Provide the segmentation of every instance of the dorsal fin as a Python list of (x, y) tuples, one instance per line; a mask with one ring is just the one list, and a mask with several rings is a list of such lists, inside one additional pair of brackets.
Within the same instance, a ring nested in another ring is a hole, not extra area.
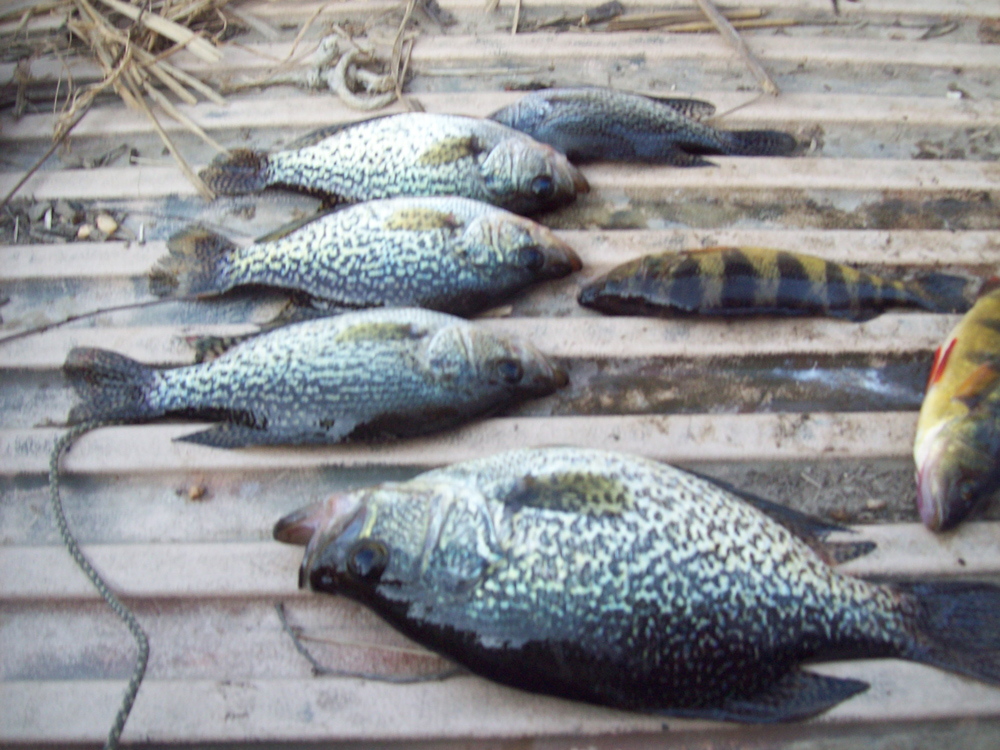
[(518, 480), (510, 492), (501, 501), (512, 511), (527, 507), (559, 512), (578, 513), (597, 516), (606, 515), (620, 515), (632, 507), (632, 496), (628, 488), (612, 477), (582, 472), (564, 472), (536, 476), (528, 475)]
[(715, 114), (717, 108), (712, 104), (706, 101), (689, 98), (685, 98), (663, 97), (654, 95), (644, 94), (645, 97), (656, 102), (667, 106), (681, 114), (695, 120), (700, 120), (709, 118)]

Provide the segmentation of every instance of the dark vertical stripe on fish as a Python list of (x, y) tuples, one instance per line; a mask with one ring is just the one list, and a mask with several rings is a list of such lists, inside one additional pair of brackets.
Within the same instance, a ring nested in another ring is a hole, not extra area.
[(801, 261), (792, 254), (779, 251), (777, 259), (778, 270), (780, 279), (775, 302), (778, 307), (800, 310), (820, 309), (819, 301), (813, 299), (811, 294), (812, 282), (807, 270)]
[[(697, 312), (702, 308), (704, 290), (701, 265), (696, 256), (685, 256), (677, 265), (671, 275), (668, 296), (672, 303), (684, 311)], [(654, 278), (653, 283), (657, 283)]]
[(736, 248), (725, 252), (723, 256), (723, 283), (720, 303), (720, 307), (726, 310), (744, 308), (750, 308), (756, 305), (757, 288), (759, 284), (759, 274), (752, 261), (747, 255)]
[(825, 303), (827, 311), (852, 310), (852, 295), (844, 276), (842, 268), (837, 263), (825, 262)]

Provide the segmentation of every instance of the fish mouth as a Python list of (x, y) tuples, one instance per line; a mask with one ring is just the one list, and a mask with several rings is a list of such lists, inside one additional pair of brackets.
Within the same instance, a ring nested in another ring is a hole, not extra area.
[(278, 541), (306, 547), (299, 573), (298, 585), (300, 589), (306, 588), (309, 578), (309, 572), (318, 556), (327, 543), (338, 536), (357, 516), (363, 508), (360, 497), (356, 493), (332, 494), (327, 500), (304, 507), (285, 516), (276, 523), (273, 532), (273, 537)]
[(917, 507), (921, 520), (926, 527), (933, 531), (941, 531), (943, 527), (943, 504), (939, 501), (938, 494), (935, 490), (937, 484), (935, 474), (936, 462), (932, 465), (928, 460), (917, 472), (916, 480), (917, 486)]
[(554, 277), (559, 278), (581, 270), (583, 266), (582, 260), (573, 248), (557, 237), (552, 235), (547, 238), (546, 266), (545, 271)]

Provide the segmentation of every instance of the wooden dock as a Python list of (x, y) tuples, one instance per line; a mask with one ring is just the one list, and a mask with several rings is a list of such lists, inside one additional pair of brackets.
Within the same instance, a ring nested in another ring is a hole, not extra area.
[[(850, 525), (879, 549), (844, 568), (869, 577), (1000, 579), (1000, 502), (954, 533), (934, 536), (917, 522), (911, 451), (916, 419), (931, 355), (959, 317), (895, 310), (861, 325), (828, 319), (708, 321), (599, 317), (574, 303), (580, 285), (626, 260), (655, 251), (721, 244), (758, 245), (801, 251), (902, 276), (938, 269), (987, 280), (1000, 269), (1000, 9), (996, 0), (860, 0), (834, 16), (829, 0), (729, 0), (798, 21), (794, 26), (743, 32), (748, 45), (783, 90), (777, 98), (761, 96), (753, 78), (718, 35), (537, 26), (585, 10), (585, 3), (524, 1), (518, 35), (511, 35), (512, 1), (485, 15), (482, 0), (440, 0), (457, 22), (445, 28), (418, 14), (407, 92), (428, 111), (485, 116), (532, 86), (590, 84), (704, 99), (716, 103), (723, 127), (784, 129), (800, 139), (802, 153), (784, 159), (712, 157), (715, 169), (596, 165), (584, 169), (593, 191), (568, 209), (544, 217), (585, 261), (582, 273), (522, 295), (487, 319), (487, 326), (524, 335), (567, 366), (572, 385), (555, 396), (449, 433), (392, 445), (225, 451), (172, 441), (198, 427), (174, 423), (103, 429), (84, 436), (65, 458), (65, 508), (84, 550), (150, 633), (150, 667), (123, 737), (124, 743), (376, 747), (422, 741), (421, 747), (640, 747), (655, 743), (707, 747), (995, 747), (1000, 731), (1000, 689), (915, 664), (886, 660), (818, 665), (817, 672), (869, 681), (872, 689), (803, 725), (765, 728), (647, 717), (528, 695), (471, 677), (402, 685), (345, 677), (317, 677), (283, 630), (275, 607), (278, 603), (326, 668), (401, 676), (433, 673), (447, 666), (355, 604), (296, 589), (301, 550), (271, 541), (271, 527), (282, 514), (344, 488), (409, 477), (428, 468), (524, 445), (569, 444), (631, 452), (697, 469), (798, 509)], [(237, 295), (218, 302), (181, 303), (111, 314), (0, 345), (0, 745), (40, 747), (92, 745), (104, 739), (133, 664), (134, 644), (61, 546), (47, 503), (47, 458), (74, 399), (59, 370), (71, 346), (102, 346), (157, 365), (191, 362), (188, 335), (244, 332), (275, 314), (282, 297)], [(35, 216), (17, 226), (0, 215), (0, 337), (101, 307), (151, 300), (144, 278), (174, 231), (197, 221), (237, 238), (251, 238), (318, 207), (313, 198), (281, 192), (205, 203), (167, 155), (147, 119), (110, 96), (96, 104), (61, 150), (23, 187), (8, 216)], [(354, 33), (384, 12), (368, 36), (385, 52), (405, 2), (252, 2), (235, 6), (275, 30), (274, 39), (253, 31), (222, 44), (223, 61), (212, 66), (183, 51), (172, 60), (226, 92), (227, 107), (205, 101), (177, 107), (225, 147), (277, 148), (314, 128), (365, 118), (328, 92), (265, 85), (307, 19), (316, 17), (294, 53), (303, 62), (331, 22)], [(44, 54), (31, 60), (30, 106), (20, 120), (0, 111), (0, 194), (5, 194), (51, 143), (55, 82), (71, 73), (76, 86), (99, 79), (99, 69), (82, 57)], [(122, 228), (102, 241), (70, 241), (76, 226), (61, 216), (112, 215)], [(215, 151), (163, 115), (164, 126), (192, 164), (205, 165)], [(57, 16), (35, 19), (19, 32), (27, 40), (59, 29)], [(659, 11), (672, 3), (628, 0), (628, 13)], [(89, 167), (123, 143), (127, 153), (107, 165)], [(0, 81), (14, 79), (16, 61), (3, 58)]]

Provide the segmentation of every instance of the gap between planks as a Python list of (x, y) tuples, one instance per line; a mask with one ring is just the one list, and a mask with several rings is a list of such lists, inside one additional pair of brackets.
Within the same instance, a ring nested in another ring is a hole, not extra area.
[[(689, 198), (702, 194), (730, 196), (736, 191), (759, 194), (765, 191), (796, 194), (806, 191), (854, 191), (868, 196), (886, 191), (908, 194), (915, 199), (930, 200), (935, 196), (952, 192), (983, 193), (1000, 202), (1000, 163), (960, 161), (912, 161), (881, 159), (821, 159), (712, 157), (717, 166), (705, 169), (680, 169), (660, 166), (596, 165), (582, 169), (591, 186), (591, 193), (578, 199), (577, 204), (584, 207), (610, 202), (632, 201), (662, 203), (682, 194)], [(173, 195), (196, 196), (196, 189), (178, 169), (171, 167), (139, 167), (44, 171), (31, 176), (18, 195), (36, 200), (71, 199), (147, 199)], [(0, 172), (0, 192), (9, 191), (24, 175), (20, 172)]]
[[(646, 254), (719, 245), (767, 247), (811, 254), (836, 262), (928, 267), (1000, 265), (1000, 233), (985, 231), (897, 230), (809, 230), (693, 229), (689, 230), (556, 230), (555, 234), (576, 250), (584, 264), (584, 271), (573, 278), (588, 278), (605, 272), (614, 266)], [(145, 276), (161, 257), (167, 254), (167, 242), (148, 242), (143, 245), (127, 242), (104, 242), (0, 246), (0, 282), (72, 278), (102, 279)]]
[[(283, 598), (312, 595), (297, 588), (298, 571), (305, 548), (272, 542), (86, 544), (83, 549), (114, 590), (129, 598)], [(945, 577), (1000, 575), (1000, 522), (967, 522), (955, 531), (938, 535), (919, 524), (880, 524), (853, 527), (854, 533), (839, 532), (829, 538), (838, 541), (874, 541), (878, 545), (873, 552), (842, 565), (839, 570), (858, 577), (915, 579)], [(75, 571), (75, 565), (61, 545), (43, 546), (0, 546), (0, 602), (98, 599), (98, 595), (89, 582)]]
[[(722, 91), (699, 92), (689, 95), (714, 103), (719, 114), (748, 102), (730, 115), (709, 122), (727, 127), (763, 127), (806, 128), (817, 124), (827, 128), (838, 125), (886, 126), (895, 130), (925, 126), (985, 129), (1000, 127), (1000, 102), (988, 100), (948, 99), (944, 97), (903, 97), (827, 94), (823, 95), (785, 94), (777, 98)], [(335, 97), (302, 94), (283, 97), (231, 97), (226, 108), (207, 101), (193, 106), (178, 103), (178, 108), (206, 131), (252, 128), (319, 128), (333, 124), (368, 119), (374, 116), (348, 107)], [(153, 132), (149, 119), (115, 103), (90, 110), (73, 132), (73, 139)], [(469, 92), (464, 94), (421, 93), (417, 95), (426, 111), (482, 117), (521, 98), (523, 93)], [(27, 115), (16, 121), (5, 122), (0, 142), (48, 140), (56, 118), (51, 115)], [(164, 120), (163, 127), (172, 132), (186, 131), (185, 126), (172, 120)], [(379, 111), (378, 115), (401, 112), (405, 109), (399, 104)], [(655, 95), (685, 96), (680, 91), (656, 91)]]
[[(777, 355), (907, 354), (933, 351), (957, 324), (962, 316), (907, 312), (889, 312), (863, 324), (824, 318), (797, 318), (729, 321), (583, 315), (559, 318), (486, 318), (475, 321), (485, 329), (529, 340), (547, 355), (570, 359), (684, 358), (703, 359)], [(193, 350), (184, 339), (190, 335), (238, 335), (256, 330), (251, 324), (219, 326), (146, 326), (130, 328), (62, 328), (0, 344), (0, 370), (53, 370), (61, 368), (72, 347), (95, 347), (109, 349), (149, 364), (179, 366), (193, 363)]]
[[(210, 424), (163, 424), (103, 428), (82, 436), (61, 463), (66, 474), (151, 473), (173, 471), (279, 471), (305, 468), (389, 466), (435, 467), (528, 446), (575, 446), (630, 453), (670, 463), (692, 464), (706, 461), (762, 461), (909, 458), (918, 414), (907, 412), (867, 412), (863, 413), (660, 415), (622, 415), (577, 417), (497, 418), (482, 420), (445, 433), (383, 445), (357, 444), (317, 447), (285, 447), (227, 450), (174, 441), (178, 437), (208, 428)], [(51, 428), (0, 429), (0, 476), (47, 472), (50, 451), (62, 430)]]
[[(401, 686), (347, 678), (247, 680), (150, 680), (145, 683), (122, 738), (124, 742), (307, 740), (387, 740), (461, 738), (512, 738), (547, 735), (585, 736), (603, 733), (660, 732), (666, 724), (672, 733), (686, 731), (734, 731), (733, 725), (633, 714), (516, 691), (473, 677), (457, 677), (443, 682)], [(1000, 716), (1000, 689), (924, 666), (901, 661), (880, 659), (810, 665), (809, 669), (835, 677), (861, 679), (871, 684), (870, 689), (812, 720), (818, 725)], [(83, 680), (79, 681), (21, 681), (0, 683), (0, 739), (6, 742), (76, 742), (101, 740), (106, 732), (106, 723), (119, 699), (123, 680)]]

